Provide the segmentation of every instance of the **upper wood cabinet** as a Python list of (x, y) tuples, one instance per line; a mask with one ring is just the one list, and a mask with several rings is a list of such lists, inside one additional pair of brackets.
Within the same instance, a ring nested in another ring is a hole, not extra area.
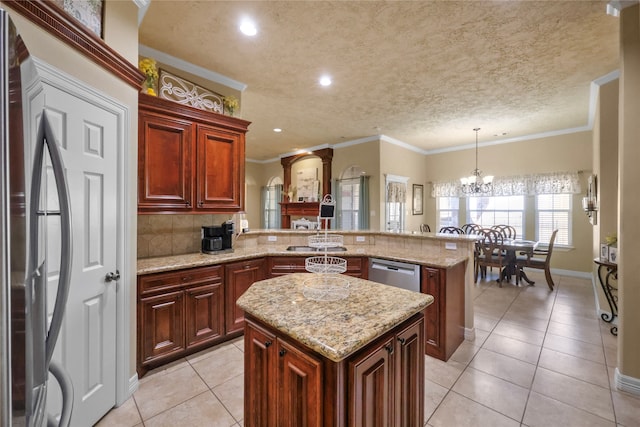
[(139, 95), (138, 196), (138, 213), (232, 213), (244, 210), (245, 152), (245, 135), (250, 122), (221, 114), (208, 112), (145, 94)]

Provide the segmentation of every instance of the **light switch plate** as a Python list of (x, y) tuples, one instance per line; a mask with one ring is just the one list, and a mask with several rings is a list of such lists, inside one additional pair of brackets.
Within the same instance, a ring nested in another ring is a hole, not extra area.
[(267, 237), (268, 241), (271, 242), (276, 242), (277, 240), (277, 236), (271, 235)]
[(457, 248), (457, 244), (452, 242), (445, 242), (445, 249), (450, 250), (456, 250)]

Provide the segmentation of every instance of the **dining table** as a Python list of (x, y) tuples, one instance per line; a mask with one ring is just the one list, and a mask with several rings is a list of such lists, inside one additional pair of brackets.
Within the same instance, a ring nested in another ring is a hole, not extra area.
[(505, 256), (506, 264), (501, 273), (501, 280), (507, 279), (509, 281), (515, 276), (517, 285), (522, 279), (530, 285), (534, 285), (536, 283), (527, 277), (525, 270), (517, 268), (517, 254), (532, 256), (538, 245), (537, 241), (521, 239), (504, 239), (502, 246)]

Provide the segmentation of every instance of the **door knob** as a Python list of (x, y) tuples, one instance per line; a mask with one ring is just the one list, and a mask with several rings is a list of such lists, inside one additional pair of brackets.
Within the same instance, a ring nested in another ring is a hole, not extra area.
[(110, 272), (106, 274), (105, 279), (106, 282), (116, 281), (120, 279), (120, 275), (119, 270), (114, 271), (116, 272)]

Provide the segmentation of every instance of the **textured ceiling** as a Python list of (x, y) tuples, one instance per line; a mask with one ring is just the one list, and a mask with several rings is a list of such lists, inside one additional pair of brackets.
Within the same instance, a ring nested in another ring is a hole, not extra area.
[[(587, 126), (589, 118), (590, 82), (619, 68), (618, 18), (605, 14), (607, 1), (496, 1), (320, 2), (168, 1), (152, 0), (140, 27), (140, 44), (247, 84), (241, 100), (241, 116), (252, 122), (247, 138), (247, 157), (258, 160), (271, 159), (298, 149), (343, 142), (381, 134), (428, 151), (474, 143), (473, 128), (480, 127), (480, 143)], [(237, 30), (243, 15), (254, 19), (260, 33), (250, 39)], [(317, 82), (323, 72), (332, 76), (334, 84), (323, 88)], [(277, 127), (284, 129), (279, 135), (272, 131)]]

